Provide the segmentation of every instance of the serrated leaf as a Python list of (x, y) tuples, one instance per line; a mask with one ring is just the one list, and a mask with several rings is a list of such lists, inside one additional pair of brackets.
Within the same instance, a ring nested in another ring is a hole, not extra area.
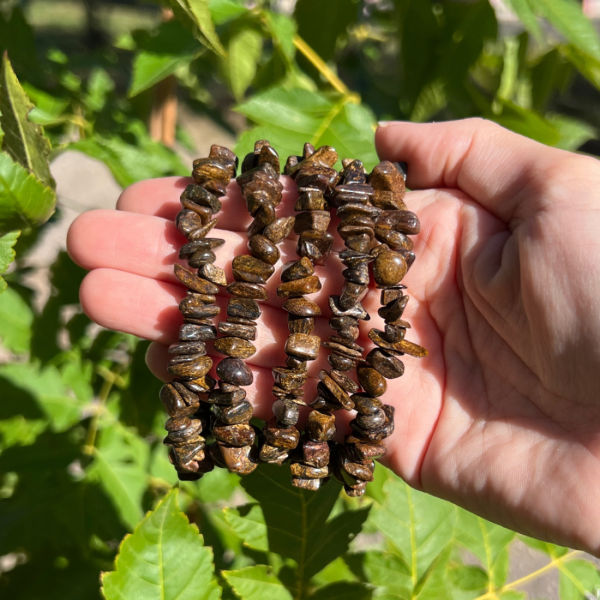
[(4, 133), (2, 148), (12, 159), (32, 174), (47, 187), (54, 188), (55, 184), (50, 172), (48, 159), (51, 149), (48, 139), (44, 137), (42, 129), (28, 119), (28, 113), (32, 110), (33, 106), (19, 83), (10, 63), (6, 52), (2, 61), (2, 69), (0, 73), (0, 125)]
[(215, 30), (209, 5), (209, 0), (168, 0), (169, 5), (171, 6), (175, 13), (182, 21), (187, 26), (192, 29), (196, 36), (203, 44), (216, 53), (224, 56), (226, 53)]
[(495, 589), (499, 588), (505, 583), (508, 573), (508, 547), (516, 534), (509, 530), (489, 522), (467, 511), (460, 509), (455, 535), (457, 543), (477, 557), (481, 563), (487, 574), (491, 585)]
[(369, 514), (369, 507), (362, 509), (344, 512), (331, 519), (328, 518), (339, 495), (340, 487), (333, 482), (323, 487), (317, 492), (310, 492), (291, 486), (288, 473), (276, 466), (261, 465), (254, 473), (242, 479), (241, 483), (247, 493), (260, 503), (266, 525), (269, 550), (296, 561), (298, 574), (304, 580), (308, 580), (332, 561), (346, 552), (350, 542), (360, 531)]
[(120, 548), (119, 554), (115, 562), (115, 571), (102, 574), (102, 590), (106, 600), (218, 600), (222, 591), (214, 579), (213, 551), (205, 545), (196, 525), (189, 524), (187, 517), (179, 510), (177, 503), (178, 490), (174, 489), (161, 501), (154, 511), (147, 514), (131, 535), (126, 536)]
[(374, 590), (361, 583), (355, 582), (336, 582), (318, 589), (309, 596), (309, 600), (371, 600)]
[(0, 152), (0, 235), (4, 232), (27, 228), (44, 222), (52, 215), (56, 201), (56, 196), (53, 190), (45, 185), (21, 165), (13, 161), (11, 157), (5, 152)]
[(560, 564), (559, 567), (560, 576), (559, 581), (559, 592), (561, 600), (587, 600), (589, 597), (596, 598), (600, 592), (600, 573), (595, 565), (590, 562), (579, 560), (571, 560)]
[(487, 573), (479, 567), (474, 565), (458, 565), (448, 569), (448, 574), (453, 584), (462, 590), (473, 591), (481, 590), (487, 586), (489, 581)]
[(233, 532), (241, 538), (248, 547), (256, 549), (265, 552), (269, 550), (267, 528), (261, 507), (257, 504), (252, 504), (239, 507), (224, 508), (224, 512), (225, 520), (230, 526)]
[[(14, 231), (0, 236), (0, 275), (4, 274), (7, 270), (14, 259), (16, 254), (15, 255), (14, 247), (21, 232), (19, 231)], [(0, 276), (0, 295), (8, 287), (4, 279)], [(0, 337), (2, 337), (2, 325), (0, 319)], [(0, 306), (0, 311), (2, 310)]]
[(0, 297), (0, 341), (5, 348), (16, 354), (24, 354), (29, 350), (31, 337), (31, 328), (33, 320), (33, 312), (25, 300), (13, 289), (9, 287)]
[(284, 586), (280, 580), (273, 572), (272, 568), (264, 565), (259, 565), (235, 571), (222, 571), (222, 575), (233, 589), (236, 595), (242, 600), (263, 600), (267, 598), (270, 600), (292, 600), (292, 595)]
[(395, 476), (383, 486), (387, 496), (385, 502), (373, 508), (370, 521), (382, 532), (398, 552), (409, 569), (412, 582), (423, 582), (452, 539), (457, 509), (451, 504), (424, 493), (414, 490)]
[(149, 457), (148, 447), (142, 439), (129, 432), (125, 431), (120, 427), (111, 426), (106, 428), (101, 432), (99, 442), (94, 451), (94, 460), (86, 472), (90, 481), (99, 482), (111, 499), (123, 522), (132, 529), (138, 522), (143, 514), (141, 506), (142, 497), (147, 486), (147, 474), (146, 469)]
[(368, 171), (378, 163), (373, 141), (375, 121), (368, 109), (361, 105), (352, 104), (347, 97), (330, 97), (318, 92), (313, 92), (303, 89), (287, 89), (283, 87), (278, 87), (261, 94), (256, 95), (235, 109), (256, 123), (258, 127), (242, 134), (236, 147), (236, 151), (240, 157), (251, 151), (255, 139), (269, 139), (284, 161), (291, 154), (300, 155), (304, 143), (309, 140), (314, 146), (329, 145), (337, 150), (340, 159), (360, 157)]
[(227, 78), (235, 97), (239, 100), (243, 97), (246, 90), (252, 82), (256, 74), (257, 64), (262, 52), (263, 39), (261, 34), (251, 27), (244, 27), (234, 33), (229, 42), (228, 47), (228, 54), (224, 61)]
[(404, 560), (399, 556), (389, 552), (369, 551), (365, 554), (363, 566), (368, 582), (377, 587), (379, 593), (386, 597), (394, 597), (399, 598), (410, 597), (413, 586), (410, 570)]

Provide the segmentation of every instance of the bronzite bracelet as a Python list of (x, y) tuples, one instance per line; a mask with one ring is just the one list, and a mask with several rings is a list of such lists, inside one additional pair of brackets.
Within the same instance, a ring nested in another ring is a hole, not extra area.
[[(361, 496), (373, 475), (375, 462), (387, 452), (383, 441), (394, 431), (394, 408), (381, 400), (387, 389), (386, 380), (402, 376), (405, 368), (399, 357), (405, 354), (420, 358), (427, 355), (425, 348), (404, 339), (410, 325), (402, 316), (409, 299), (401, 282), (415, 260), (411, 236), (420, 232), (419, 218), (404, 205), (406, 167), (398, 163), (380, 162), (368, 176), (361, 160), (343, 159), (340, 174), (333, 168), (339, 158), (334, 148), (305, 145), (302, 156), (289, 156), (283, 172), (297, 184), (296, 216), (277, 218), (275, 208), (282, 202), (279, 156), (266, 140), (260, 140), (244, 160), (237, 182), (253, 220), (248, 229), (248, 255), (236, 256), (231, 263), (234, 280), (228, 286), (224, 271), (214, 265), (216, 250), (224, 240), (206, 237), (214, 226), (228, 182), (236, 175), (237, 157), (225, 148), (213, 145), (208, 158), (194, 161), (193, 182), (181, 195), (182, 210), (177, 217), (177, 228), (188, 240), (179, 253), (198, 274), (176, 264), (174, 273), (189, 290), (179, 306), (184, 318), (179, 342), (170, 347), (169, 371), (176, 379), (162, 387), (161, 398), (171, 419), (167, 422), (169, 457), (182, 480), (197, 479), (217, 465), (240, 474), (252, 473), (259, 461), (281, 465), (289, 461), (294, 486), (315, 491), (334, 474), (349, 496)], [(244, 361), (255, 353), (256, 323), (261, 313), (258, 301), (268, 299), (265, 283), (273, 275), (280, 256), (278, 246), (293, 230), (298, 235), (297, 258), (283, 266), (277, 291), (288, 314), (289, 335), (285, 343), (286, 365), (273, 368), (273, 417), (260, 432), (250, 422), (252, 407), (242, 387), (252, 384), (252, 372)], [(321, 308), (308, 297), (322, 289), (314, 265), (323, 266), (332, 250), (333, 236), (328, 232), (332, 208), (340, 222), (337, 229), (347, 248), (340, 252), (345, 283), (338, 295), (329, 296), (330, 326), (335, 332), (324, 342), (314, 334), (315, 318), (321, 315)], [(384, 331), (372, 328), (367, 335), (376, 347), (363, 358), (364, 348), (358, 344), (361, 322), (371, 319), (362, 302), (372, 282), (381, 290), (381, 307), (378, 312), (385, 323)], [(308, 377), (308, 362), (318, 359), (320, 345), (330, 350), (327, 359), (332, 369), (320, 371), (316, 398), (306, 403), (303, 387)], [(343, 444), (336, 441), (335, 411), (357, 411)], [(225, 285), (229, 295), (227, 319), (220, 322), (217, 329), (211, 319), (219, 314), (215, 296)], [(208, 373), (213, 364), (204, 342), (215, 339), (214, 350), (226, 356), (217, 366), (218, 384)], [(301, 405), (310, 407), (303, 434), (297, 427)], [(215, 439), (207, 450), (203, 432)]]

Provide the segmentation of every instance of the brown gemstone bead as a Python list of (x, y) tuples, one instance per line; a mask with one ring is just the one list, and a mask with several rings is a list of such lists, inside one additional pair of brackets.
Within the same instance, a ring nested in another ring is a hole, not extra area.
[(252, 255), (265, 263), (272, 265), (276, 263), (280, 255), (278, 248), (267, 238), (259, 234), (255, 234), (250, 239), (248, 243), (248, 247)]
[(245, 386), (251, 385), (253, 381), (253, 375), (251, 370), (243, 361), (238, 358), (224, 358), (217, 366), (216, 372), (220, 379), (226, 382), (234, 385)]
[(304, 403), (301, 399), (304, 394), (304, 390), (298, 389), (287, 391), (283, 389), (276, 385), (272, 386), (272, 393), (276, 398), (293, 400), (300, 404)]
[(186, 399), (173, 384), (164, 384), (160, 391), (160, 398), (169, 415), (173, 417), (193, 414), (197, 409), (199, 405), (199, 398), (189, 392), (196, 400), (190, 404), (186, 403)]
[(191, 381), (184, 381), (183, 384), (191, 391), (195, 393), (204, 393), (209, 392), (215, 387), (216, 381), (208, 374), (203, 377), (195, 379)]
[(200, 269), (200, 268), (209, 263), (213, 263), (216, 259), (216, 255), (212, 251), (208, 250), (198, 250), (188, 261), (188, 265), (192, 268)]
[(321, 190), (319, 190), (308, 188), (299, 189), (299, 196), (294, 208), (296, 211), (319, 210), (323, 210), (327, 209), (328, 205)]
[(196, 240), (188, 243), (181, 247), (179, 254), (179, 259), (188, 259), (199, 250), (212, 250), (221, 246), (225, 243), (225, 240), (217, 238), (203, 238), (205, 239)]
[(358, 443), (352, 444), (352, 451), (357, 461), (372, 460), (383, 457), (387, 452), (386, 447), (382, 444), (378, 444), (374, 443), (370, 444)]
[(368, 263), (355, 268), (349, 269), (345, 269), (342, 273), (342, 275), (347, 281), (362, 285), (368, 285), (370, 280), (369, 275)]
[(253, 412), (252, 405), (247, 401), (243, 401), (239, 403), (231, 405), (222, 405), (216, 404), (213, 406), (213, 410), (215, 417), (227, 425), (243, 423), (251, 419)]
[(399, 286), (400, 287), (394, 287), (390, 288), (382, 289), (380, 301), (382, 305), (386, 305), (399, 298), (403, 297), (403, 287)]
[(284, 390), (289, 391), (299, 388), (306, 382), (307, 376), (306, 371), (293, 370), (281, 367), (276, 367), (272, 369), (273, 377), (276, 384)]
[(218, 325), (218, 330), (221, 335), (235, 337), (254, 341), (256, 338), (256, 327), (252, 326), (235, 323), (221, 321)]
[[(368, 482), (374, 481), (374, 462), (372, 461), (365, 464), (357, 462), (344, 461), (342, 465), (343, 470), (357, 480)], [(349, 480), (355, 485), (354, 480)]]
[(209, 181), (214, 180), (222, 182), (227, 185), (231, 178), (235, 176), (235, 169), (232, 169), (230, 164), (226, 163), (219, 159), (211, 158), (203, 158), (194, 161), (194, 168), (192, 174), (195, 183), (201, 185)]
[(375, 191), (388, 191), (400, 193), (405, 192), (405, 183), (404, 178), (395, 164), (388, 161), (382, 161), (376, 166), (368, 177), (368, 181)]
[(202, 342), (179, 342), (181, 343), (172, 344), (169, 348), (168, 353), (174, 355), (184, 355), (189, 354), (202, 355), (206, 354), (206, 345)]
[(342, 307), (339, 296), (330, 296), (329, 300), (329, 304), (332, 314), (337, 317), (344, 317), (346, 316), (361, 320), (370, 320), (370, 316), (360, 303), (357, 303), (347, 308)]
[(246, 397), (246, 391), (240, 388), (238, 388), (231, 391), (225, 391), (221, 389), (211, 391), (208, 397), (207, 402), (212, 404), (231, 405), (237, 404), (243, 402)]
[(247, 229), (248, 236), (250, 237), (261, 232), (270, 224), (277, 220), (274, 206), (271, 204), (262, 204), (256, 212), (254, 216), (254, 220)]
[(264, 287), (258, 284), (246, 282), (237, 282), (237, 281), (228, 285), (227, 288), (228, 293), (234, 296), (254, 299), (259, 300), (265, 300), (268, 298), (268, 294)]
[(309, 211), (300, 213), (296, 217), (294, 227), (295, 233), (300, 234), (306, 230), (326, 231), (329, 225), (331, 218), (331, 214), (326, 210), (311, 210)]
[(376, 411), (371, 414), (365, 414), (359, 413), (356, 418), (357, 424), (366, 429), (371, 429), (380, 427), (385, 424), (386, 420), (386, 416), (384, 412), (379, 407)]
[(318, 277), (314, 275), (301, 279), (295, 280), (280, 284), (277, 289), (277, 295), (280, 297), (299, 297), (308, 294), (314, 293), (320, 290), (322, 286)]
[(201, 294), (206, 294), (213, 295), (218, 293), (219, 289), (217, 286), (195, 275), (190, 271), (181, 266), (176, 264), (174, 268), (175, 274), (180, 281), (190, 289)]
[(288, 457), (288, 452), (284, 449), (264, 443), (260, 450), (259, 459), (263, 462), (281, 465)]
[(323, 262), (329, 255), (331, 251), (333, 243), (333, 236), (327, 232), (314, 230), (304, 230), (299, 237), (297, 247), (297, 254), (300, 256), (305, 256), (316, 262)]
[(300, 297), (294, 297), (286, 300), (283, 305), (283, 309), (292, 314), (303, 317), (313, 317), (321, 315), (321, 311), (318, 305), (312, 301), (308, 299)]
[(349, 357), (343, 355), (336, 352), (332, 352), (327, 358), (330, 365), (335, 369), (339, 371), (349, 371), (355, 368), (356, 364), (356, 361)]
[(324, 413), (318, 410), (314, 410), (309, 413), (306, 425), (307, 435), (313, 441), (324, 442), (332, 439), (336, 432), (335, 421), (335, 417), (330, 414)]
[(315, 324), (314, 318), (310, 317), (299, 317), (290, 313), (288, 315), (288, 327), (290, 334), (300, 333), (305, 334), (310, 334), (314, 330)]
[(339, 299), (339, 304), (342, 309), (347, 310), (352, 308), (364, 298), (368, 290), (368, 286), (354, 283), (352, 282), (345, 282), (342, 293)]
[(319, 390), (319, 395), (310, 403), (310, 407), (317, 410), (329, 412), (333, 412), (339, 410), (340, 410), (344, 407), (335, 401), (328, 392), (326, 396), (321, 394)]
[(323, 342), (322, 344), (323, 346), (331, 349), (331, 350), (349, 357), (353, 359), (360, 359), (362, 356), (362, 348), (356, 344), (351, 344), (348, 342), (339, 338), (332, 336), (329, 342)]
[(179, 338), (182, 341), (204, 341), (216, 338), (216, 328), (211, 325), (198, 325), (189, 323), (185, 323), (180, 327)]
[(211, 213), (214, 214), (218, 213), (222, 207), (221, 202), (216, 197), (201, 186), (192, 184), (188, 185), (180, 197), (181, 201), (188, 200), (195, 204), (207, 207), (211, 209)]
[(295, 357), (288, 356), (285, 361), (287, 367), (293, 370), (301, 370), (306, 372), (307, 368), (307, 362)]
[(244, 446), (253, 444), (255, 437), (255, 432), (251, 425), (243, 423), (232, 425), (226, 425), (217, 421), (213, 427), (212, 431), (215, 439), (231, 446)]
[(274, 267), (252, 256), (244, 255), (235, 257), (232, 262), (232, 268), (234, 277), (236, 281), (264, 284), (274, 274)]
[(207, 225), (211, 221), (213, 214), (212, 210), (208, 207), (199, 205), (195, 203), (188, 199), (181, 199), (182, 208), (187, 210), (191, 210), (199, 216), (202, 223), (202, 226)]
[(292, 334), (287, 339), (285, 347), (285, 352), (290, 355), (298, 357), (307, 360), (315, 360), (318, 356), (320, 346), (321, 342), (319, 337), (317, 336), (302, 334)]
[(380, 398), (371, 396), (364, 392), (362, 393), (357, 393), (352, 395), (352, 400), (355, 404), (356, 411), (361, 414), (368, 415), (376, 413), (383, 405), (383, 403)]
[(278, 427), (276, 423), (276, 419), (272, 419), (263, 430), (265, 437), (270, 445), (287, 450), (296, 448), (298, 444), (300, 436), (298, 430), (294, 427)]
[(329, 446), (327, 442), (321, 442), (306, 440), (301, 445), (302, 457), (302, 461), (308, 465), (319, 468), (325, 467), (329, 463), (330, 455)]
[(414, 245), (412, 240), (404, 234), (393, 230), (383, 228), (376, 226), (375, 229), (375, 237), (383, 244), (387, 244), (390, 248), (400, 250), (412, 250)]
[(357, 368), (357, 375), (360, 384), (365, 391), (372, 396), (377, 397), (381, 396), (387, 391), (387, 383), (384, 377), (374, 369), (365, 363), (360, 363)]
[(214, 349), (221, 353), (235, 358), (239, 358), (243, 359), (248, 358), (256, 353), (256, 347), (251, 342), (241, 338), (235, 337), (225, 337), (216, 340), (214, 344)]
[(376, 224), (381, 227), (386, 227), (400, 232), (405, 234), (414, 235), (420, 233), (420, 223), (417, 215), (410, 211), (400, 210), (393, 210), (381, 213), (377, 219)]
[(385, 324), (385, 339), (392, 343), (396, 343), (402, 341), (404, 338), (406, 333), (406, 329), (402, 327), (398, 327), (394, 325), (389, 324)]
[(345, 243), (348, 248), (360, 252), (368, 252), (371, 244), (372, 235), (371, 237), (369, 234), (360, 234), (358, 235), (352, 236), (345, 238)]
[(291, 473), (293, 477), (301, 478), (314, 479), (322, 479), (329, 476), (330, 474), (329, 468), (327, 466), (318, 468), (319, 467), (314, 467), (300, 463), (292, 463), (290, 466)]
[(379, 442), (392, 434), (394, 430), (394, 416), (395, 408), (389, 405), (383, 405), (382, 409), (386, 415), (387, 419), (385, 424), (377, 428), (367, 429), (360, 427), (355, 419), (350, 422), (351, 427), (355, 433), (355, 435), (359, 440), (371, 442)]
[(199, 276), (219, 286), (227, 286), (227, 281), (225, 271), (221, 268), (209, 263), (207, 263), (200, 267), (198, 272)]
[(193, 294), (187, 296), (180, 302), (179, 307), (180, 312), (186, 317), (201, 319), (213, 317), (220, 313), (220, 308), (213, 304), (206, 304), (199, 299), (200, 294)]
[(299, 418), (299, 405), (295, 402), (283, 399), (284, 400), (277, 400), (272, 406), (273, 413), (281, 424), (286, 425), (295, 425)]
[(338, 403), (342, 405), (344, 409), (351, 410), (354, 408), (354, 404), (347, 392), (325, 371), (321, 370), (319, 374), (320, 379), (329, 392)]
[(331, 378), (347, 392), (351, 394), (356, 393), (359, 388), (358, 384), (351, 379), (345, 375), (340, 371), (333, 369), (329, 374)]
[(285, 283), (290, 281), (302, 279), (310, 276), (314, 274), (314, 268), (312, 262), (307, 258), (303, 256), (300, 260), (289, 262), (284, 265), (281, 272), (281, 281)]
[(189, 238), (192, 233), (203, 226), (203, 219), (195, 212), (189, 209), (185, 209), (180, 211), (176, 219), (176, 226), (179, 232), (186, 237)]
[(298, 488), (307, 490), (312, 491), (319, 491), (321, 484), (322, 479), (310, 479), (306, 478), (292, 477), (291, 481), (291, 485)]
[(167, 368), (169, 373), (174, 376), (177, 377), (190, 380), (202, 377), (209, 371), (212, 366), (213, 362), (211, 358), (207, 356), (199, 356), (196, 360), (187, 362), (174, 362), (175, 359), (172, 359)]
[(411, 356), (419, 358), (426, 357), (428, 354), (427, 350), (419, 345), (411, 342), (407, 340), (403, 340), (395, 343), (391, 343), (384, 339), (382, 332), (376, 329), (372, 329), (369, 334), (370, 339), (378, 346), (383, 349), (393, 353), (407, 354)]
[(294, 226), (295, 217), (291, 216), (292, 217), (284, 217), (277, 219), (265, 226), (263, 233), (264, 237), (270, 240), (273, 244), (277, 245), (287, 238)]
[(258, 465), (258, 459), (256, 455), (256, 447), (249, 445), (238, 447), (234, 447), (223, 444), (219, 444), (223, 459), (223, 461), (228, 469), (233, 472), (242, 475), (246, 475), (252, 473)]
[(380, 253), (376, 258), (373, 264), (373, 272), (376, 283), (380, 286), (396, 286), (403, 278), (406, 274), (407, 270), (407, 264), (405, 258), (399, 253), (389, 251)]
[(252, 299), (236, 297), (229, 298), (227, 309), (227, 314), (231, 317), (241, 317), (250, 320), (255, 320), (259, 318), (262, 312), (257, 302)]
[(393, 301), (385, 306), (378, 309), (378, 313), (387, 323), (394, 322), (401, 318), (408, 302), (410, 296), (402, 296), (397, 299)]
[(394, 379), (404, 375), (404, 364), (397, 358), (380, 349), (373, 349), (366, 357), (366, 361), (383, 376), (387, 379)]
[(167, 420), (165, 427), (168, 433), (169, 440), (176, 443), (186, 441), (198, 435), (202, 432), (202, 422), (198, 419), (191, 419), (185, 416), (173, 417)]
[(201, 228), (196, 229), (187, 236), (190, 241), (193, 241), (205, 238), (216, 225), (218, 220), (215, 218), (204, 224)]

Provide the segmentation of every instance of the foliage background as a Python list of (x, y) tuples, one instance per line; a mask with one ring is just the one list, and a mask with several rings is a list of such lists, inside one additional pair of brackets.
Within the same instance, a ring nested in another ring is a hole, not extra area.
[[(149, 375), (143, 359), (148, 342), (93, 326), (80, 309), (77, 290), (85, 273), (61, 251), (50, 269), (46, 298), (34, 292), (32, 282), (38, 275), (28, 259), (39, 244), (56, 199), (47, 161), (73, 149), (105, 163), (121, 187), (142, 179), (190, 171), (182, 156), (195, 152), (189, 132), (178, 126), (173, 149), (152, 138), (147, 125), (163, 108), (158, 99), (166, 83), (176, 83), (180, 105), (238, 136), (237, 151), (242, 156), (258, 138), (268, 137), (282, 155), (297, 153), (305, 141), (335, 146), (342, 157), (361, 157), (370, 168), (377, 160), (372, 141), (375, 121), (391, 119), (431, 120), (483, 116), (549, 145), (594, 153), (598, 150), (600, 39), (575, 0), (510, 0), (519, 22), (499, 24), (489, 1), (371, 0), (303, 0), (283, 2), (228, 0), (169, 0), (176, 18), (168, 21), (158, 5), (140, 2), (0, 1), (0, 50), (7, 50), (16, 78), (5, 60), (0, 83), (0, 274), (0, 341), (0, 590), (3, 597), (63, 600), (100, 597), (100, 572), (105, 598), (207, 598), (348, 600), (525, 598), (529, 583), (552, 569), (559, 574), (557, 595), (568, 600), (599, 597), (600, 573), (587, 556), (521, 536), (410, 488), (380, 465), (366, 499), (341, 498), (335, 481), (313, 495), (289, 487), (286, 470), (265, 466), (244, 480), (220, 470), (171, 491), (176, 481), (162, 445), (164, 415), (157, 395), (161, 384)], [(539, 570), (509, 582), (509, 555), (514, 544), (525, 544), (546, 559)], [(34, 106), (27, 121), (28, 97)]]

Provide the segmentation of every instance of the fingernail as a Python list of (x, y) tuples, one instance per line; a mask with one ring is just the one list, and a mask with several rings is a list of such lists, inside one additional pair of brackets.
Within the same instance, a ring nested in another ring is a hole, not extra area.
[(380, 128), (384, 128), (390, 125), (394, 121), (379, 121), (378, 123), (378, 127)]

